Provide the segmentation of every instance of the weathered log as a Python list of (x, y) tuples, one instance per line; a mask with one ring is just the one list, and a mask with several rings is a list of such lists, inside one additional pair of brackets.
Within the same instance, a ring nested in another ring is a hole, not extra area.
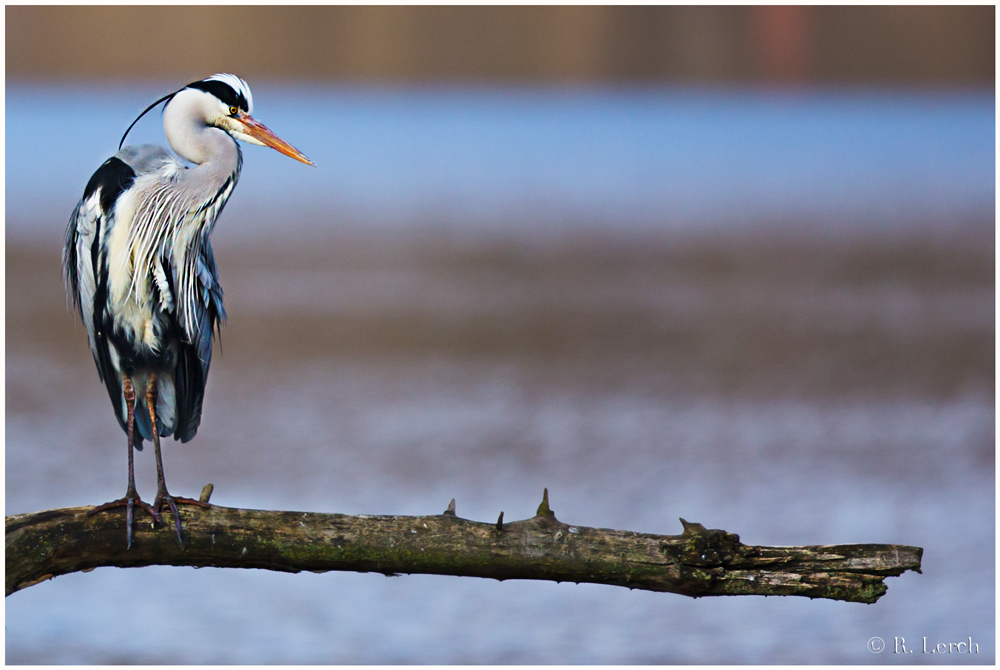
[(922, 548), (899, 545), (872, 544), (782, 547), (741, 545), (738, 535), (682, 520), (683, 534), (666, 536), (571, 525), (559, 521), (549, 508), (547, 491), (535, 517), (523, 521), (483, 523), (457, 517), (453, 500), (443, 514), (427, 516), (377, 516), (238, 509), (214, 506), (209, 509), (182, 507), (183, 545), (177, 542), (172, 523), (165, 518), (165, 527), (153, 527), (143, 515), (136, 516), (134, 546), (126, 550), (124, 509), (85, 516), (90, 507), (65, 508), (6, 517), (6, 595), (56, 576), (105, 566), (132, 567), (158, 565), (268, 569), (289, 572), (338, 570), (364, 572), (428, 574), (596, 583), (675, 593), (695, 597), (725, 595), (795, 595), (873, 604), (887, 591), (883, 578), (920, 570)]

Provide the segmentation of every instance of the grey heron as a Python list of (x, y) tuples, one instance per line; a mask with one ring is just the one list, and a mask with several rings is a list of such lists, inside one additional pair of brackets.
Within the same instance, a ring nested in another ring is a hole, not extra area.
[[(128, 437), (128, 487), (124, 497), (91, 509), (89, 515), (119, 507), (126, 507), (127, 547), (132, 546), (134, 507), (138, 506), (160, 524), (164, 505), (172, 512), (179, 543), (182, 531), (176, 503), (208, 506), (197, 500), (171, 496), (165, 484), (159, 438), (172, 435), (182, 442), (190, 441), (198, 429), (215, 333), (227, 316), (210, 238), (213, 227), (239, 179), (243, 159), (239, 141), (270, 147), (302, 163), (314, 164), (252, 116), (253, 98), (247, 82), (232, 74), (217, 74), (172, 92), (147, 107), (127, 129), (117, 152), (97, 169), (90, 179), (67, 227), (63, 261), (67, 290), (84, 323), (99, 376), (108, 392), (118, 420)], [(179, 159), (158, 145), (121, 146), (138, 119), (162, 102), (164, 134)], [(152, 505), (141, 500), (135, 486), (133, 449), (142, 449), (143, 439), (153, 442), (157, 473), (157, 493)], [(137, 389), (141, 405), (136, 407)]]

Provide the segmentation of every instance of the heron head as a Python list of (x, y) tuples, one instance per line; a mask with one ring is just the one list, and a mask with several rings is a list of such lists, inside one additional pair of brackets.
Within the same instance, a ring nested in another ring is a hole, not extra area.
[(223, 129), (238, 140), (264, 147), (270, 147), (276, 151), (296, 160), (311, 165), (316, 165), (300, 151), (276, 135), (265, 125), (253, 117), (253, 95), (250, 91), (250, 86), (243, 79), (231, 74), (217, 74), (205, 79), (188, 84), (187, 88), (205, 92), (215, 99), (216, 114), (208, 121), (213, 125)]
[(161, 99), (146, 109), (140, 117), (161, 102), (168, 101), (164, 113), (164, 125), (170, 141), (172, 128), (175, 135), (180, 136), (191, 123), (208, 125), (222, 129), (236, 139), (252, 144), (269, 147), (296, 160), (311, 165), (315, 165), (306, 156), (276, 135), (262, 123), (252, 117), (253, 99), (249, 86), (243, 79), (231, 74), (217, 74), (206, 79), (189, 84), (185, 87)]
[(276, 135), (261, 122), (253, 118), (253, 98), (248, 83), (241, 78), (231, 74), (220, 73), (201, 81), (190, 84), (185, 88), (203, 91), (215, 98), (217, 113), (212, 124), (228, 132), (236, 138), (247, 143), (270, 147), (283, 154), (306, 164), (314, 165), (306, 156)]

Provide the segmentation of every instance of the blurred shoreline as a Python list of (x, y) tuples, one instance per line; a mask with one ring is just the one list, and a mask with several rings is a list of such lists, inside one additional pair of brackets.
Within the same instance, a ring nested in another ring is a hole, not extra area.
[[(601, 235), (553, 237), (539, 243), (529, 237), (454, 236), (444, 233), (330, 235), (325, 241), (284, 239), (273, 245), (227, 235), (214, 243), (231, 320), (222, 333), (224, 356), (238, 365), (313, 358), (402, 359), (436, 357), (496, 360), (531, 360), (555, 374), (582, 374), (581, 384), (599, 360), (609, 383), (638, 384), (652, 394), (822, 398), (843, 396), (948, 397), (967, 392), (993, 397), (994, 270), (992, 227), (984, 220), (944, 235), (834, 236), (830, 239), (774, 232), (673, 239)], [(7, 354), (68, 351), (87, 364), (84, 334), (72, 325), (59, 274), (59, 245), (39, 241), (7, 243)]]

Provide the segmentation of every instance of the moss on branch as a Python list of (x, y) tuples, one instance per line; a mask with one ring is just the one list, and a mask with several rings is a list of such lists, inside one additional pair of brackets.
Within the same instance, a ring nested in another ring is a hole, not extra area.
[(86, 517), (89, 507), (66, 508), (6, 517), (6, 595), (56, 576), (101, 567), (138, 567), (158, 565), (268, 569), (289, 572), (334, 570), (393, 574), (427, 574), (597, 583), (676, 593), (694, 597), (726, 595), (795, 595), (873, 604), (888, 590), (883, 579), (911, 570), (920, 572), (921, 548), (898, 545), (868, 544), (824, 546), (764, 547), (743, 545), (735, 534), (682, 521), (684, 529), (681, 535), (657, 535), (572, 525), (559, 521), (549, 507), (547, 491), (535, 517), (521, 521), (486, 523), (457, 517), (453, 500), (443, 514), (424, 516), (377, 516), (238, 509), (214, 506), (209, 509), (182, 507), (184, 545), (178, 544), (168, 521), (165, 529), (136, 521), (133, 548), (125, 548), (125, 512), (116, 510)]

